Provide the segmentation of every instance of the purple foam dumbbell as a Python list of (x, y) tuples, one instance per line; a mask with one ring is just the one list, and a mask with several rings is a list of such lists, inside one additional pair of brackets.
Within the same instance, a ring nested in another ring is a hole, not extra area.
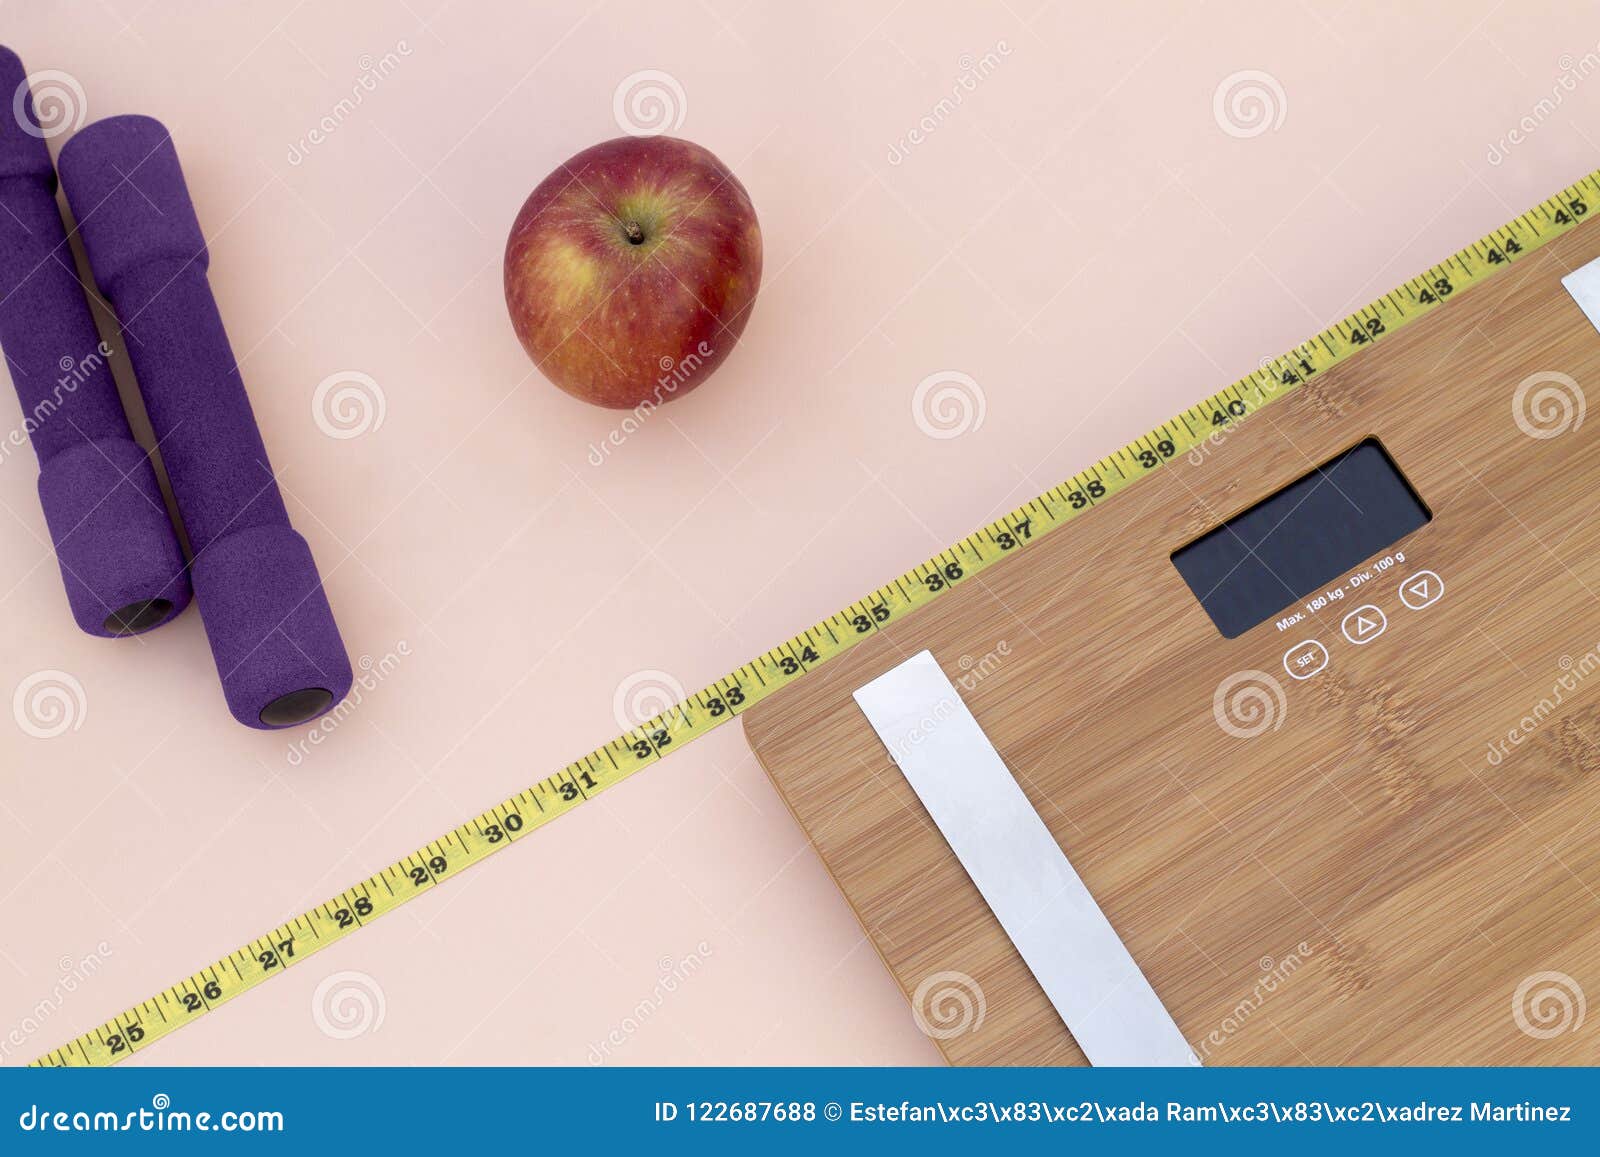
[(353, 673), (308, 545), (292, 527), (207, 278), (208, 252), (170, 135), (159, 122), (143, 116), (119, 116), (96, 122), (76, 134), (61, 151), (58, 170), (96, 279), (118, 317), (193, 553), (190, 575), (229, 708), (238, 721), (257, 728), (294, 726), (322, 714), (346, 695)]
[(22, 409), (22, 425), (0, 444), (0, 462), (28, 435), (40, 464), (39, 491), (74, 619), (84, 631), (97, 636), (121, 636), (145, 631), (175, 616), (189, 601), (191, 592), (182, 554), (148, 456), (133, 440), (108, 360), (77, 273), (55, 198), (56, 177), (45, 138), (28, 93), (25, 68), (16, 54), (0, 46), (0, 116), (0, 340)]

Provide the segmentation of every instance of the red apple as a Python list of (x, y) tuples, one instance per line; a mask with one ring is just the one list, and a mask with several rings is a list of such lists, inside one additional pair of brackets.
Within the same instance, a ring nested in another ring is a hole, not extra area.
[(504, 288), (511, 319), (522, 345), (538, 367), (556, 386), (580, 399), (622, 410), (663, 403), (698, 387), (730, 353), (750, 315), (761, 277), (762, 245), (757, 218), (745, 189), (722, 162), (699, 145), (665, 136), (629, 137), (600, 143), (575, 155), (550, 174), (526, 199), (510, 232), (504, 260)]

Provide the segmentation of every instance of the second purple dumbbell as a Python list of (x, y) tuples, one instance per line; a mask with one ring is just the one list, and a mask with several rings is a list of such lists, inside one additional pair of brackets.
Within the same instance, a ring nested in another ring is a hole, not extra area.
[(207, 249), (170, 136), (159, 122), (144, 116), (118, 116), (94, 123), (73, 136), (59, 154), (58, 171), (96, 280), (117, 315), (193, 553), (191, 579), (229, 708), (238, 721), (259, 728), (289, 727), (319, 716), (347, 694), (353, 673), (308, 545), (292, 527), (207, 278)]

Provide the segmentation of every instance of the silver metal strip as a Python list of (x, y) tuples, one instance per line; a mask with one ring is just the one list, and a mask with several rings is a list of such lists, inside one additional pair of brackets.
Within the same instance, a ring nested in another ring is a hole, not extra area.
[(1596, 259), (1580, 267), (1562, 278), (1562, 283), (1591, 324), (1600, 331), (1600, 259)]
[(1119, 937), (930, 652), (924, 651), (854, 692), (855, 699), (1092, 1065), (1195, 1066), (1200, 1062)]

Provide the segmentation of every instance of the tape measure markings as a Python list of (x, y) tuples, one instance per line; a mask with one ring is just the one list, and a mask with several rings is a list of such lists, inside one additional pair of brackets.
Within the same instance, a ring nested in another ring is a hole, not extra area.
[(521, 839), (710, 731), (868, 637), (1136, 482), (1179, 454), (1192, 451), (1310, 379), (1500, 272), (1520, 257), (1577, 226), (1589, 212), (1587, 200), (1600, 196), (1600, 171), (1594, 172), (1510, 222), (1146, 434), (845, 608), (547, 777), (220, 960), (32, 1062), (44, 1066), (104, 1065), (117, 1063)]

